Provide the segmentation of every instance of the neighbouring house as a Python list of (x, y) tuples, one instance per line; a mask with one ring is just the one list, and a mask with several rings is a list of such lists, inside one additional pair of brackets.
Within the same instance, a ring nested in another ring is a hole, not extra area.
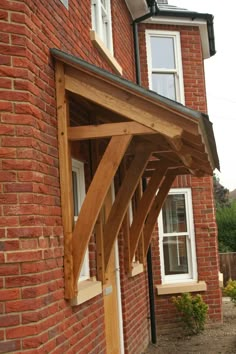
[(175, 309), (171, 301), (172, 295), (184, 292), (201, 293), (209, 308), (209, 321), (222, 321), (221, 295), (218, 276), (219, 268), (212, 174), (219, 165), (212, 125), (208, 117), (204, 76), (204, 60), (215, 54), (213, 16), (171, 6), (166, 1), (142, 0), (40, 0), (2, 0), (0, 4), (0, 157), (0, 298), (0, 353), (109, 353), (141, 353), (158, 333), (166, 332), (177, 326)]

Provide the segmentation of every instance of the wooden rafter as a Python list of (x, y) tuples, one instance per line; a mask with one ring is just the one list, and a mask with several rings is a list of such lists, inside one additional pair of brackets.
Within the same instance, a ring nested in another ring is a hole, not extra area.
[(69, 299), (73, 297), (74, 288), (73, 273), (72, 243), (73, 213), (73, 211), (71, 169), (71, 157), (70, 144), (68, 143), (67, 130), (69, 123), (69, 112), (68, 101), (65, 94), (64, 77), (64, 68), (62, 63), (56, 63), (56, 88), (57, 104), (58, 126), (58, 140), (59, 148), (60, 170), (61, 199), (62, 209), (63, 210), (62, 217), (64, 232), (64, 264), (65, 286), (65, 298)]
[(143, 229), (144, 224), (151, 207), (156, 194), (156, 192), (167, 170), (168, 166), (164, 163), (160, 163), (159, 166), (153, 174), (143, 194), (142, 198), (139, 203), (136, 211), (134, 219), (130, 228), (130, 259), (133, 259), (138, 243), (140, 235)]
[(105, 264), (105, 269), (107, 268), (113, 246), (120, 229), (123, 220), (128, 208), (131, 199), (134, 193), (140, 179), (144, 171), (150, 157), (151, 153), (150, 151), (144, 151), (144, 153), (136, 154), (123, 180), (120, 188), (118, 192), (110, 213), (108, 219), (104, 228), (104, 242), (105, 248), (104, 252)]
[(162, 183), (153, 203), (145, 224), (144, 231), (144, 250), (146, 256), (151, 240), (152, 234), (158, 217), (162, 207), (170, 189), (173, 182), (176, 176), (176, 175), (169, 174), (167, 173), (163, 182)]
[(146, 127), (139, 123), (133, 122), (122, 122), (118, 123), (111, 123), (94, 125), (90, 125), (74, 127), (68, 127), (68, 138), (72, 141), (76, 140), (93, 139), (109, 137), (113, 136), (126, 135), (134, 135), (153, 134), (157, 133), (153, 129)]
[(100, 162), (89, 188), (79, 214), (78, 219), (73, 232), (73, 253), (75, 292), (77, 289), (77, 282), (80, 272), (87, 246), (98, 216), (111, 183), (127, 148), (132, 137), (133, 136), (127, 135), (128, 136), (116, 137), (112, 137)]

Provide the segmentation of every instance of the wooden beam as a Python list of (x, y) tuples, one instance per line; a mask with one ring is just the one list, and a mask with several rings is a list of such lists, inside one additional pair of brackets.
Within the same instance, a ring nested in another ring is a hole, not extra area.
[(64, 266), (65, 288), (65, 298), (70, 299), (73, 297), (74, 291), (73, 268), (72, 245), (72, 238), (73, 218), (74, 214), (73, 211), (72, 188), (72, 178), (71, 173), (72, 169), (71, 164), (71, 157), (70, 144), (68, 143), (67, 130), (69, 123), (69, 112), (68, 101), (65, 94), (64, 75), (64, 69), (63, 64), (56, 62), (56, 86), (57, 108), (58, 130), (59, 159), (61, 195), (62, 218), (64, 233)]
[(133, 195), (150, 157), (151, 153), (150, 151), (146, 151), (141, 154), (136, 154), (128, 169), (126, 174), (123, 180), (114, 202), (106, 224), (104, 228), (104, 242), (105, 248), (104, 252), (105, 264), (105, 269), (107, 269), (112, 249), (115, 241), (120, 229), (123, 220), (128, 208), (131, 199)]
[(143, 229), (144, 224), (151, 207), (156, 194), (156, 192), (167, 170), (168, 166), (164, 163), (160, 163), (159, 167), (153, 174), (143, 194), (142, 198), (139, 203), (134, 217), (133, 222), (130, 228), (130, 258), (133, 259), (138, 243), (140, 235)]
[(158, 217), (162, 207), (170, 189), (173, 182), (176, 176), (177, 175), (171, 175), (167, 174), (163, 182), (162, 183), (157, 195), (152, 205), (152, 207), (148, 216), (146, 222), (144, 229), (144, 250), (146, 256), (151, 240), (153, 231)]
[(96, 256), (97, 266), (97, 280), (100, 280), (104, 285), (105, 281), (105, 276), (104, 257), (104, 249), (103, 226), (103, 221), (100, 212), (100, 214), (98, 217), (98, 219), (95, 226), (96, 242), (96, 252), (97, 258)]
[[(176, 114), (150, 102), (141, 95), (138, 97), (131, 91), (129, 92), (124, 90), (123, 86), (119, 87), (94, 76), (88, 76), (84, 73), (68, 67), (66, 71), (65, 80), (66, 89), (69, 91), (81, 96), (123, 116), (126, 118), (142, 124), (168, 137), (172, 138), (177, 136), (181, 136), (184, 128), (189, 129), (193, 134), (198, 128), (198, 124), (191, 119), (182, 118), (181, 114), (178, 115), (178, 121), (176, 118)], [(181, 127), (186, 125), (186, 127)]]
[(99, 164), (81, 208), (73, 233), (73, 255), (75, 288), (81, 269), (83, 260), (89, 241), (92, 232), (107, 193), (116, 172), (132, 137), (133, 136), (129, 136), (116, 137), (112, 137), (102, 158)]
[(146, 169), (147, 170), (155, 170), (159, 168), (160, 168), (161, 164), (169, 165), (168, 166), (168, 168), (177, 168), (184, 167), (183, 163), (172, 162), (167, 160), (161, 159), (163, 160), (153, 160), (149, 161), (147, 166)]
[(126, 135), (132, 135), (153, 134), (157, 133), (153, 129), (146, 127), (140, 123), (132, 122), (122, 122), (118, 123), (110, 123), (104, 124), (92, 125), (73, 127), (68, 127), (68, 137), (70, 141), (81, 140), (91, 139), (104, 138), (113, 136)]

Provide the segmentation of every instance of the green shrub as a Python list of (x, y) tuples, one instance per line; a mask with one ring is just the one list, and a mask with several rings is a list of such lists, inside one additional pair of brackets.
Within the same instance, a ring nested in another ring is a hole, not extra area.
[(230, 279), (227, 283), (225, 288), (223, 290), (224, 295), (229, 296), (231, 300), (234, 304), (236, 307), (236, 280), (234, 280)]
[(219, 251), (222, 252), (228, 252), (226, 251), (236, 252), (236, 202), (234, 201), (228, 206), (221, 207), (217, 209), (216, 214), (216, 218), (218, 229)]
[(204, 330), (207, 317), (208, 305), (203, 301), (202, 296), (198, 294), (195, 297), (188, 293), (183, 293), (181, 296), (173, 297), (172, 300), (180, 316), (180, 319), (183, 324), (185, 330), (187, 334), (192, 335), (197, 334)]

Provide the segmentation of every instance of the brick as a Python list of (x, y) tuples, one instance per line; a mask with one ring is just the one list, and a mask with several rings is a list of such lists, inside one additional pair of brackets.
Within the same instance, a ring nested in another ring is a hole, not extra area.
[[(38, 212), (38, 206), (29, 204), (30, 205), (26, 204), (28, 205), (20, 205), (8, 206), (4, 206), (3, 209), (4, 215), (25, 215), (37, 214)], [(1, 197), (0, 199), (1, 201)]]
[(45, 295), (48, 293), (49, 289), (47, 284), (43, 284), (41, 285), (23, 289), (22, 292), (22, 298), (26, 299), (31, 298), (36, 298), (40, 296)]
[(19, 241), (17, 240), (12, 240), (10, 241), (6, 240), (4, 241), (0, 241), (0, 251), (6, 251), (4, 252), (9, 251), (18, 250), (19, 248)]
[(35, 310), (40, 306), (42, 305), (42, 301), (39, 299), (23, 299), (21, 300), (11, 301), (6, 303), (6, 313), (17, 312), (21, 312)]
[(13, 226), (18, 226), (18, 221), (19, 223), (18, 217), (12, 216), (9, 216), (5, 217), (1, 217), (0, 220), (0, 227)]
[[(11, 80), (7, 78), (0, 78), (0, 87), (2, 88), (11, 89), (12, 85), (12, 80)], [(0, 43), (1, 41), (1, 34), (0, 36)]]
[[(11, 102), (0, 102), (0, 111), (3, 112), (12, 112), (13, 108), (13, 106)], [(1, 56), (0, 58), (0, 65), (1, 63)]]
[[(0, 194), (0, 204), (16, 204), (17, 202), (17, 194)], [(7, 215), (6, 213), (5, 215)], [(12, 215), (14, 215), (13, 213)]]
[(19, 287), (36, 285), (42, 282), (42, 275), (40, 274), (33, 274), (31, 275), (14, 276), (6, 277), (5, 281), (6, 287), (6, 288)]
[(20, 290), (18, 289), (1, 289), (1, 301), (5, 301), (8, 300), (6, 301), (14, 300), (18, 299), (20, 295)]
[(23, 326), (17, 327), (10, 329), (6, 329), (6, 338), (8, 339), (23, 338), (29, 336), (31, 336), (37, 334), (39, 330), (38, 329), (36, 325), (31, 325), (33, 326)]
[(35, 260), (40, 260), (42, 257), (42, 251), (36, 251), (30, 250), (32, 251), (22, 251), (11, 253), (7, 253), (6, 257), (6, 262), (27, 262)]
[[(2, 146), (6, 146), (11, 147), (11, 146), (18, 147), (32, 147), (33, 144), (32, 139), (31, 137), (5, 137), (3, 138), (2, 139)], [(21, 166), (17, 168), (18, 170), (21, 167), (24, 169), (28, 167), (23, 168), (25, 164), (27, 166), (32, 165), (32, 161), (23, 161), (25, 162), (19, 161), (13, 161), (7, 160), (9, 161), (4, 161), (3, 169), (10, 169), (12, 168), (12, 164), (15, 163), (17, 167), (18, 166)]]
[(6, 341), (0, 341), (0, 353), (6, 353), (15, 352), (20, 350), (20, 340), (8, 340)]
[(11, 183), (9, 184), (5, 184), (4, 187), (4, 192), (8, 193), (15, 192), (32, 192), (33, 190), (33, 184), (31, 183)]
[(7, 314), (9, 315), (1, 315), (0, 318), (0, 327), (6, 327), (15, 326), (20, 324), (20, 316), (18, 315), (11, 315)]
[(0, 264), (0, 276), (15, 275), (19, 274), (20, 270), (20, 268), (19, 264)]
[(41, 227), (24, 227), (26, 228), (20, 227), (22, 228), (8, 228), (7, 231), (7, 237), (10, 238), (28, 237), (38, 237), (42, 236), (43, 232), (43, 231)]

